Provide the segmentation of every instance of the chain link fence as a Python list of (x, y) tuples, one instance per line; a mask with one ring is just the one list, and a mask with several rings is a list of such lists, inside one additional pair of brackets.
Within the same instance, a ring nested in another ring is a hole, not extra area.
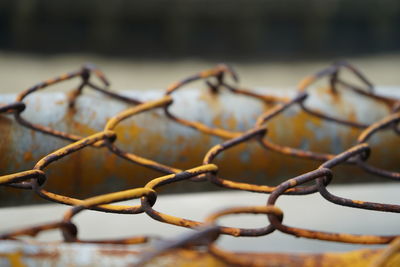
[[(1, 116), (12, 115), (21, 126), (68, 141), (70, 144), (50, 153), (38, 161), (32, 169), (6, 175), (0, 176), (0, 185), (31, 191), (38, 196), (48, 201), (72, 206), (62, 219), (39, 225), (0, 234), (2, 240), (18, 240), (23, 236), (35, 236), (43, 231), (58, 230), (62, 232), (63, 242), (74, 243), (117, 244), (127, 245), (145, 243), (153, 238), (149, 236), (136, 236), (113, 240), (81, 240), (78, 235), (78, 227), (73, 221), (74, 216), (88, 209), (108, 213), (135, 214), (143, 213), (160, 222), (195, 229), (193, 233), (176, 240), (162, 243), (151, 250), (142, 254), (136, 264), (141, 265), (161, 254), (172, 249), (187, 247), (194, 248), (204, 247), (210, 253), (229, 265), (262, 266), (269, 264), (263, 260), (223, 250), (214, 243), (220, 235), (255, 237), (267, 235), (277, 231), (298, 237), (337, 242), (360, 244), (389, 244), (375, 261), (373, 266), (383, 266), (399, 248), (399, 238), (395, 235), (358, 235), (347, 233), (339, 233), (300, 228), (284, 224), (284, 212), (276, 203), (281, 195), (305, 195), (319, 193), (324, 199), (337, 205), (380, 212), (400, 213), (400, 205), (392, 203), (378, 203), (338, 196), (329, 191), (329, 184), (336, 178), (335, 167), (348, 165), (380, 178), (397, 181), (400, 177), (400, 172), (375, 166), (368, 162), (371, 152), (382, 147), (372, 149), (371, 139), (382, 131), (393, 131), (397, 136), (400, 132), (400, 99), (379, 94), (375, 90), (373, 84), (354, 66), (346, 62), (338, 62), (303, 79), (298, 85), (296, 93), (293, 97), (283, 97), (268, 95), (237, 87), (238, 75), (230, 66), (222, 64), (187, 77), (168, 86), (162, 97), (145, 101), (123, 95), (108, 89), (109, 82), (103, 72), (93, 65), (86, 65), (80, 69), (40, 83), (18, 94), (14, 102), (0, 107)], [(133, 164), (138, 164), (162, 174), (152, 179), (143, 186), (81, 199), (48, 191), (45, 186), (50, 177), (45, 170), (56, 161), (88, 148), (107, 150), (119, 157)], [(125, 120), (142, 113), (148, 113), (160, 109), (163, 115), (171, 121), (211, 136), (217, 137), (225, 141), (210, 148), (203, 156), (203, 162), (188, 169), (180, 169), (134, 153), (119, 146), (116, 142), (120, 137), (114, 129)], [(31, 122), (22, 116), (27, 105), (25, 97), (63, 81), (76, 78), (80, 79), (80, 85), (69, 93), (68, 108), (74, 110), (76, 101), (85, 90), (94, 90), (114, 100), (127, 103), (131, 106), (104, 122), (104, 129), (88, 136), (81, 136), (58, 130), (51, 127)], [(176, 100), (176, 92), (183, 89), (186, 85), (199, 80), (204, 80), (211, 94), (218, 94), (223, 90), (235, 95), (242, 95), (272, 106), (257, 117), (255, 124), (244, 131), (233, 131), (182, 118), (171, 110)], [(267, 202), (263, 205), (233, 207), (209, 215), (204, 221), (196, 221), (163, 213), (152, 208), (157, 200), (157, 191), (163, 186), (176, 184), (184, 181), (188, 181), (195, 184), (210, 183), (229, 190), (240, 190), (265, 194)], [(258, 144), (261, 148), (287, 156), (317, 162), (319, 166), (295, 177), (290, 177), (276, 186), (235, 181), (219, 175), (219, 166), (214, 160), (220, 155), (241, 144), (250, 142)], [(304, 113), (331, 123), (362, 130), (353, 145), (336, 154), (307, 150), (276, 143), (267, 137), (270, 120), (278, 119), (282, 113), (295, 107), (300, 108)], [(324, 78), (328, 80), (330, 95), (340, 95), (344, 90), (387, 106), (388, 113), (371, 125), (325, 113), (308, 106), (307, 101), (310, 96), (310, 88), (316, 82)], [(218, 225), (217, 219), (224, 216), (236, 214), (265, 214), (268, 219), (265, 227), (251, 229)], [(360, 85), (356, 85), (342, 78), (342, 72), (351, 72), (359, 81)], [(113, 204), (112, 203), (131, 199), (140, 199), (140, 204), (134, 206)], [(94, 82), (92, 78), (97, 78), (99, 82)]]

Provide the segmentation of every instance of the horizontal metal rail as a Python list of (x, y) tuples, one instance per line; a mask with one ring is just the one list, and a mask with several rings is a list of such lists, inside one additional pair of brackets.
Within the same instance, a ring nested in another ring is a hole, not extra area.
[[(56, 168), (48, 168), (49, 175), (58, 178), (49, 180), (47, 186), (61, 193), (86, 196), (94, 191), (99, 193), (108, 192), (110, 187), (115, 189), (141, 186), (157, 173), (139, 165), (129, 164), (130, 159), (135, 160), (135, 156), (125, 154), (131, 152), (173, 167), (177, 169), (186, 169), (202, 161), (202, 155), (211, 147), (220, 142), (220, 138), (212, 137), (170, 121), (158, 110), (126, 119), (114, 128), (118, 136), (113, 150), (129, 160), (118, 159), (114, 154), (93, 149), (83, 150), (56, 163)], [(312, 161), (303, 161), (274, 152), (287, 146), (323, 153), (337, 153), (352, 145), (356, 136), (361, 130), (346, 127), (306, 114), (297, 107), (292, 107), (268, 123), (268, 132), (266, 136), (268, 151), (264, 150), (252, 144), (239, 146), (232, 151), (218, 158), (219, 165), (224, 176), (261, 184), (266, 182), (277, 184), (285, 177), (299, 174), (306, 171), (313, 165)], [(26, 109), (21, 115), (25, 120), (61, 131), (84, 137), (96, 132), (105, 127), (105, 121), (128, 107), (129, 103), (118, 101), (96, 94), (83, 94), (77, 101), (74, 109), (68, 108), (69, 93), (44, 92), (27, 97)], [(207, 125), (225, 128), (238, 132), (243, 131), (256, 122), (256, 115), (271, 109), (272, 104), (265, 103), (240, 95), (234, 95), (224, 92), (214, 96), (205, 90), (189, 89), (178, 94), (171, 111), (189, 121), (200, 121)], [(67, 144), (67, 141), (23, 127), (10, 117), (0, 116), (0, 148), (2, 152), (0, 156), (0, 175), (16, 172), (30, 168), (45, 155)], [(383, 102), (372, 101), (365, 97), (344, 92), (336, 96), (326, 89), (322, 88), (306, 100), (308, 108), (367, 124), (374, 122), (388, 113), (388, 106)], [(400, 156), (399, 151), (393, 144), (398, 141), (392, 132), (383, 132), (373, 138), (374, 147), (384, 146), (385, 150), (376, 150), (370, 160), (374, 165), (394, 169), (397, 165), (396, 157)], [(354, 182), (375, 181), (355, 168), (340, 172), (337, 182)], [(0, 205), (12, 205), (30, 203), (37, 200), (27, 196), (22, 198), (7, 190), (0, 195)], [(135, 99), (150, 99), (162, 95), (161, 91), (121, 91), (121, 95)], [(294, 96), (294, 90), (264, 89), (255, 92), (284, 99)], [(186, 188), (169, 188), (167, 192), (197, 191), (206, 189), (188, 185)], [(400, 97), (400, 91), (389, 88), (378, 88), (377, 91), (383, 94)], [(15, 99), (15, 94), (0, 95), (0, 103), (9, 103)], [(326, 159), (316, 154), (311, 158)], [(231, 165), (232, 159), (241, 163)], [(153, 162), (142, 162), (144, 166)], [(114, 178), (118, 178), (118, 184), (114, 183)], [(168, 171), (165, 166), (161, 171)]]

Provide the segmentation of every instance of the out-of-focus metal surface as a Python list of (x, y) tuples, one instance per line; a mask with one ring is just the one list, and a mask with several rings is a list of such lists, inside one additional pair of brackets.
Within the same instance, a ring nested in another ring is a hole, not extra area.
[[(381, 250), (381, 246), (370, 246), (327, 242), (298, 238), (280, 233), (254, 239), (222, 236), (217, 245), (232, 251), (242, 258), (251, 257), (270, 266), (321, 266), (321, 261), (328, 266), (367, 266), (379, 256), (377, 249)], [(122, 246), (75, 244), (44, 243), (61, 239), (58, 231), (44, 232), (28, 243), (0, 241), (0, 266), (125, 266), (138, 260), (140, 255), (136, 254), (144, 247), (134, 246)], [(393, 213), (386, 214), (383, 221), (381, 213), (345, 208), (324, 201), (320, 195), (313, 194), (305, 196), (289, 196), (281, 198), (278, 205), (286, 211), (285, 223), (324, 230), (344, 231), (358, 234), (375, 233), (394, 234), (398, 232), (399, 217)], [(159, 223), (146, 216), (130, 216), (119, 214), (112, 215), (93, 211), (88, 211), (75, 219), (82, 231), (80, 235), (86, 239), (112, 238), (116, 236), (135, 235), (146, 233), (160, 237), (171, 239), (183, 233), (190, 233), (192, 230)], [(258, 205), (265, 202), (265, 195), (245, 192), (209, 192), (200, 194), (165, 195), (158, 198), (157, 209), (179, 215), (201, 220), (211, 212), (231, 205)], [(60, 218), (69, 207), (62, 205), (53, 204), (24, 207), (0, 208), (1, 225), (3, 230), (15, 229), (24, 226), (29, 226)], [(347, 195), (362, 199), (391, 203), (397, 203), (399, 198), (397, 182), (388, 184), (374, 184), (330, 186), (330, 190), (340, 195)], [(209, 266), (229, 266), (211, 255), (200, 251), (178, 250), (162, 255), (149, 262), (147, 266)], [(243, 217), (235, 216), (223, 220), (224, 225), (236, 225), (244, 227), (264, 226), (266, 218), (262, 216)], [(388, 266), (395, 266), (400, 262), (396, 255)], [(337, 251), (342, 253), (324, 253)], [(300, 212), (304, 216), (297, 216)]]
[[(216, 137), (211, 137), (170, 121), (156, 111), (139, 115), (120, 124), (114, 129), (118, 134), (117, 144), (126, 151), (130, 151), (177, 168), (185, 169), (200, 163), (205, 152), (220, 140)], [(127, 162), (109, 152), (88, 148), (58, 162), (48, 169), (48, 174), (53, 177), (46, 186), (54, 191), (78, 197), (92, 195), (125, 188), (141, 186), (159, 173)], [(105, 121), (129, 105), (96, 94), (84, 94), (78, 98), (75, 109), (69, 109), (67, 103), (67, 95), (63, 93), (38, 93), (27, 98), (27, 107), (22, 116), (33, 122), (71, 133), (87, 136), (103, 129)], [(202, 90), (186, 90), (177, 93), (176, 104), (172, 106), (172, 112), (187, 119), (232, 130), (244, 130), (255, 123), (256, 115), (268, 109), (269, 105), (252, 99), (223, 92), (217, 95)], [(294, 108), (287, 111), (276, 120), (272, 120), (268, 126), (268, 137), (276, 143), (321, 152), (337, 153), (352, 145), (360, 131), (356, 129), (338, 125), (311, 116)], [(315, 162), (283, 156), (271, 151), (266, 151), (252, 144), (246, 144), (233, 149), (219, 158), (220, 173), (233, 179), (239, 179), (254, 183), (278, 184), (282, 178), (296, 175), (316, 167)], [(0, 133), (0, 174), (3, 175), (32, 168), (34, 163), (47, 154), (67, 144), (65, 141), (30, 130), (17, 124), (12, 117), (0, 116), (0, 125), (2, 129)], [(383, 104), (349, 92), (334, 95), (327, 89), (322, 88), (310, 95), (307, 104), (311, 108), (368, 124), (388, 114), (388, 108)], [(381, 150), (375, 150), (371, 160), (374, 165), (395, 169), (399, 151), (391, 143), (398, 141), (393, 132), (383, 132), (373, 139), (371, 144), (386, 148)], [(27, 194), (20, 195), (16, 198), (12, 188), (1, 188), (0, 205), (27, 203), (32, 202), (32, 195)], [(343, 173), (334, 181), (349, 182), (368, 180), (368, 176), (355, 169), (343, 167)], [(162, 93), (158, 91), (147, 91), (135, 92), (127, 91), (122, 94), (144, 100), (158, 98)], [(202, 184), (187, 185), (168, 188), (169, 193), (205, 189)], [(292, 97), (295, 91), (265, 89), (259, 91), (267, 94)], [(400, 92), (394, 88), (376, 88), (379, 93), (400, 97)], [(15, 99), (15, 95), (0, 95), (0, 103), (10, 103)], [(230, 165), (232, 158), (239, 159), (241, 164)]]
[[(322, 262), (328, 266), (367, 266), (377, 257), (378, 250), (382, 250), (382, 246), (351, 245), (298, 238), (278, 233), (272, 235), (253, 239), (245, 238), (224, 237), (217, 243), (223, 248), (249, 255), (254, 258), (261, 259), (266, 263), (289, 266), (299, 266), (313, 263), (315, 267)], [(57, 230), (37, 236), (35, 241), (50, 242), (46, 244), (30, 241), (26, 243), (7, 241), (0, 241), (0, 266), (124, 266), (139, 259), (137, 252), (144, 248), (139, 246), (128, 246), (77, 244), (59, 244), (54, 242), (60, 238)], [(357, 233), (376, 233), (378, 225), (384, 225), (383, 233), (390, 234), (397, 233), (399, 221), (397, 214), (385, 214), (385, 221), (381, 220), (382, 214), (354, 209), (347, 209), (325, 202), (318, 194), (304, 196), (289, 196), (280, 200), (279, 205), (288, 213), (284, 220), (290, 224)], [(170, 239), (193, 230), (158, 223), (145, 216), (127, 216), (89, 211), (77, 217), (76, 221), (83, 230), (81, 234), (87, 239), (110, 238), (128, 233), (133, 235), (147, 233)], [(160, 210), (176, 213), (200, 220), (210, 212), (223, 207), (245, 203), (255, 205), (265, 202), (264, 194), (253, 194), (245, 192), (209, 192), (197, 194), (169, 195), (160, 196), (157, 206)], [(62, 205), (53, 204), (24, 207), (0, 208), (1, 227), (5, 230), (45, 222), (61, 216), (69, 208)], [(331, 190), (342, 195), (351, 195), (361, 199), (367, 199), (371, 201), (399, 202), (398, 183), (374, 184), (332, 186)], [(179, 250), (156, 258), (146, 266), (212, 266), (228, 266), (212, 256), (198, 251)], [(227, 218), (223, 219), (224, 224), (251, 227), (265, 224), (265, 216)], [(391, 266), (399, 263), (396, 256)], [(305, 216), (299, 217), (296, 212), (302, 212)], [(183, 203), (175, 208), (173, 203)], [(202, 209), (192, 209), (201, 205)], [(28, 222), (25, 218), (31, 218)]]
[[(56, 246), (53, 244), (44, 245), (30, 244), (12, 241), (4, 241), (0, 243), (0, 265), (6, 267), (37, 267), (41, 266), (78, 267), (90, 267), (135, 266), (140, 257), (137, 249), (133, 247), (120, 246), (116, 245), (66, 244), (60, 244)], [(259, 264), (264, 262), (264, 266), (311, 267), (323, 266), (343, 266), (341, 267), (368, 266), (379, 257), (383, 250), (371, 250), (365, 249), (342, 253), (306, 254), (295, 254), (273, 253), (264, 254), (260, 253), (236, 253), (236, 255)], [(211, 254), (200, 250), (176, 249), (153, 259), (142, 266), (208, 266), (222, 267), (231, 265), (222, 261)], [(398, 266), (400, 263), (400, 255), (396, 254), (388, 262), (386, 266)]]

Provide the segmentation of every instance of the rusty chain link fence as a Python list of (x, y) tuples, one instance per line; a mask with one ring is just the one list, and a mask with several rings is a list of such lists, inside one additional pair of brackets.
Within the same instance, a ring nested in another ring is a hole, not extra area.
[[(183, 248), (204, 248), (210, 253), (229, 265), (260, 266), (269, 265), (265, 260), (227, 251), (217, 246), (215, 242), (220, 235), (244, 236), (251, 237), (263, 236), (278, 231), (298, 237), (346, 243), (365, 244), (389, 244), (379, 254), (373, 262), (374, 266), (383, 266), (400, 248), (400, 236), (368, 235), (328, 232), (300, 228), (283, 223), (285, 211), (276, 206), (276, 202), (281, 195), (304, 195), (318, 193), (327, 201), (343, 206), (380, 212), (400, 213), (400, 205), (370, 202), (337, 196), (330, 192), (328, 186), (335, 177), (335, 167), (341, 165), (351, 165), (383, 179), (400, 180), (400, 173), (371, 165), (368, 160), (371, 151), (370, 140), (373, 136), (382, 131), (393, 131), (400, 135), (400, 99), (384, 96), (376, 93), (373, 85), (357, 68), (346, 62), (338, 62), (302, 80), (298, 85), (296, 95), (292, 98), (267, 95), (237, 87), (235, 83), (239, 78), (231, 67), (221, 64), (211, 69), (200, 72), (172, 84), (166, 89), (163, 97), (147, 101), (125, 96), (108, 89), (109, 82), (103, 73), (93, 65), (86, 65), (80, 69), (40, 83), (20, 93), (14, 102), (0, 107), (1, 116), (12, 115), (20, 125), (42, 133), (70, 141), (69, 145), (62, 147), (39, 160), (31, 170), (0, 176), (0, 185), (32, 191), (40, 197), (49, 201), (72, 206), (64, 215), (62, 219), (39, 225), (0, 234), (2, 240), (18, 240), (23, 236), (35, 236), (41, 232), (58, 229), (62, 234), (64, 242), (114, 244), (136, 244), (149, 242), (150, 236), (136, 236), (115, 240), (81, 240), (78, 235), (78, 226), (72, 221), (75, 215), (87, 209), (110, 213), (134, 214), (145, 213), (155, 220), (168, 224), (195, 229), (193, 233), (176, 240), (166, 243), (142, 254), (138, 265), (142, 265), (157, 256), (172, 249)], [(107, 150), (128, 161), (159, 172), (160, 176), (152, 179), (142, 187), (104, 194), (84, 199), (79, 199), (51, 192), (45, 189), (46, 181), (51, 178), (46, 175), (46, 168), (56, 161), (88, 147)], [(205, 134), (221, 138), (223, 142), (209, 149), (203, 157), (203, 164), (185, 170), (179, 169), (127, 151), (117, 145), (118, 136), (114, 130), (119, 123), (140, 113), (153, 111), (157, 109), (162, 110), (165, 117), (176, 123), (192, 128)], [(50, 127), (33, 123), (25, 119), (23, 115), (26, 104), (23, 100), (29, 95), (48, 88), (57, 83), (79, 77), (81, 81), (79, 87), (69, 93), (69, 109), (75, 108), (75, 100), (86, 90), (95, 90), (115, 100), (129, 103), (130, 107), (105, 121), (103, 130), (89, 136), (80, 136), (57, 130)], [(232, 131), (181, 118), (172, 112), (170, 107), (174, 105), (174, 93), (188, 84), (198, 80), (204, 80), (211, 94), (218, 94), (221, 90), (259, 100), (273, 106), (264, 113), (259, 115), (253, 127), (244, 132)], [(159, 212), (152, 207), (157, 202), (157, 189), (168, 184), (178, 183), (187, 179), (195, 183), (210, 183), (229, 189), (265, 193), (266, 205), (232, 207), (210, 215), (203, 221), (196, 221)], [(288, 179), (276, 186), (252, 184), (234, 181), (220, 176), (218, 165), (214, 163), (214, 159), (226, 151), (244, 142), (256, 142), (264, 149), (285, 155), (320, 162), (319, 167), (308, 172)], [(300, 107), (303, 112), (330, 122), (362, 130), (353, 146), (338, 154), (323, 153), (295, 148), (275, 143), (268, 139), (268, 122), (294, 106)], [(386, 116), (369, 125), (352, 120), (345, 119), (310, 108), (307, 104), (311, 85), (323, 78), (327, 78), (331, 94), (337, 95), (346, 90), (386, 105), (390, 111)], [(238, 228), (219, 225), (217, 221), (220, 217), (235, 214), (266, 214), (266, 227), (251, 229)], [(362, 86), (356, 85), (342, 78), (341, 74), (346, 71), (352, 73), (361, 82)], [(140, 199), (140, 204), (135, 206), (111, 204), (129, 199)], [(93, 76), (100, 81), (101, 86), (92, 80)]]

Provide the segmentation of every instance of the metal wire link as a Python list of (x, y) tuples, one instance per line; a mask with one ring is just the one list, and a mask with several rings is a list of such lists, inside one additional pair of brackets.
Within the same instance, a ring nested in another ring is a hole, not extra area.
[[(335, 176), (334, 168), (339, 165), (351, 165), (379, 177), (400, 180), (400, 173), (375, 167), (367, 163), (371, 149), (369, 139), (382, 130), (392, 129), (398, 135), (400, 118), (400, 99), (380, 95), (375, 92), (373, 84), (354, 66), (346, 62), (338, 62), (302, 80), (298, 85), (296, 94), (293, 98), (265, 95), (235, 86), (239, 76), (232, 68), (223, 64), (170, 84), (161, 98), (148, 101), (141, 101), (108, 90), (110, 84), (104, 74), (93, 65), (85, 65), (80, 69), (37, 84), (19, 94), (14, 102), (0, 107), (0, 114), (14, 114), (15, 119), (23, 126), (53, 136), (70, 141), (69, 145), (62, 147), (39, 160), (31, 170), (0, 176), (0, 185), (32, 190), (39, 196), (47, 200), (72, 206), (61, 220), (0, 234), (0, 239), (17, 239), (21, 236), (34, 236), (44, 231), (59, 229), (62, 233), (65, 242), (124, 244), (146, 243), (152, 237), (144, 236), (130, 237), (112, 240), (82, 240), (78, 238), (78, 226), (71, 221), (75, 215), (88, 209), (102, 212), (132, 214), (145, 213), (157, 221), (198, 230), (193, 234), (174, 242), (159, 247), (142, 257), (141, 264), (170, 249), (191, 246), (206, 246), (210, 253), (231, 264), (250, 266), (263, 266), (265, 263), (218, 248), (215, 242), (221, 234), (236, 236), (263, 236), (278, 231), (299, 237), (346, 243), (367, 244), (388, 244), (394, 241), (374, 264), (379, 267), (398, 250), (400, 236), (360, 235), (319, 231), (288, 226), (283, 223), (284, 211), (275, 204), (280, 195), (304, 195), (318, 192), (326, 200), (339, 205), (355, 208), (376, 211), (400, 213), (400, 205), (369, 202), (345, 198), (331, 194), (327, 188)], [(105, 149), (130, 162), (161, 172), (163, 176), (155, 177), (142, 187), (104, 194), (82, 200), (50, 192), (44, 189), (45, 181), (52, 178), (46, 175), (46, 167), (58, 160), (87, 147)], [(203, 158), (203, 163), (188, 170), (182, 170), (120, 149), (117, 144), (118, 136), (114, 130), (123, 121), (140, 113), (149, 112), (155, 109), (162, 109), (165, 116), (176, 123), (192, 128), (203, 133), (225, 139), (222, 143), (210, 148)], [(133, 105), (105, 122), (103, 130), (85, 137), (67, 133), (28, 121), (21, 116), (27, 105), (24, 101), (27, 96), (52, 85), (76, 77), (81, 79), (80, 85), (69, 94), (69, 108), (73, 109), (77, 98), (82, 94), (83, 88), (88, 87), (116, 100)], [(231, 131), (180, 118), (171, 112), (171, 108), (174, 104), (174, 92), (197, 80), (203, 80), (210, 89), (211, 93), (217, 94), (222, 90), (256, 99), (273, 106), (268, 110), (259, 115), (253, 127), (244, 132)], [(211, 183), (224, 188), (269, 194), (264, 206), (233, 207), (209, 215), (203, 222), (177, 217), (154, 210), (153, 206), (157, 200), (157, 188), (185, 180), (206, 183)], [(214, 159), (232, 147), (247, 142), (256, 142), (261, 148), (288, 156), (321, 162), (319, 167), (306, 173), (288, 179), (277, 186), (239, 182), (220, 177)], [(301, 111), (330, 122), (353, 128), (364, 129), (355, 141), (355, 145), (338, 154), (330, 154), (296, 148), (274, 143), (268, 135), (269, 121), (295, 106), (299, 107)], [(312, 84), (326, 76), (331, 92), (337, 96), (342, 88), (387, 105), (392, 112), (370, 125), (344, 119), (309, 108), (306, 104), (310, 94), (309, 89)], [(219, 217), (241, 213), (265, 214), (268, 219), (268, 224), (262, 228), (249, 229), (221, 226), (216, 222)], [(348, 70), (362, 83), (363, 87), (356, 86), (342, 79), (339, 74)], [(112, 203), (137, 198), (141, 203), (135, 206), (117, 205)], [(102, 84), (98, 86), (90, 80), (95, 75)], [(228, 74), (234, 83), (225, 81)], [(311, 181), (313, 185), (302, 185)]]

